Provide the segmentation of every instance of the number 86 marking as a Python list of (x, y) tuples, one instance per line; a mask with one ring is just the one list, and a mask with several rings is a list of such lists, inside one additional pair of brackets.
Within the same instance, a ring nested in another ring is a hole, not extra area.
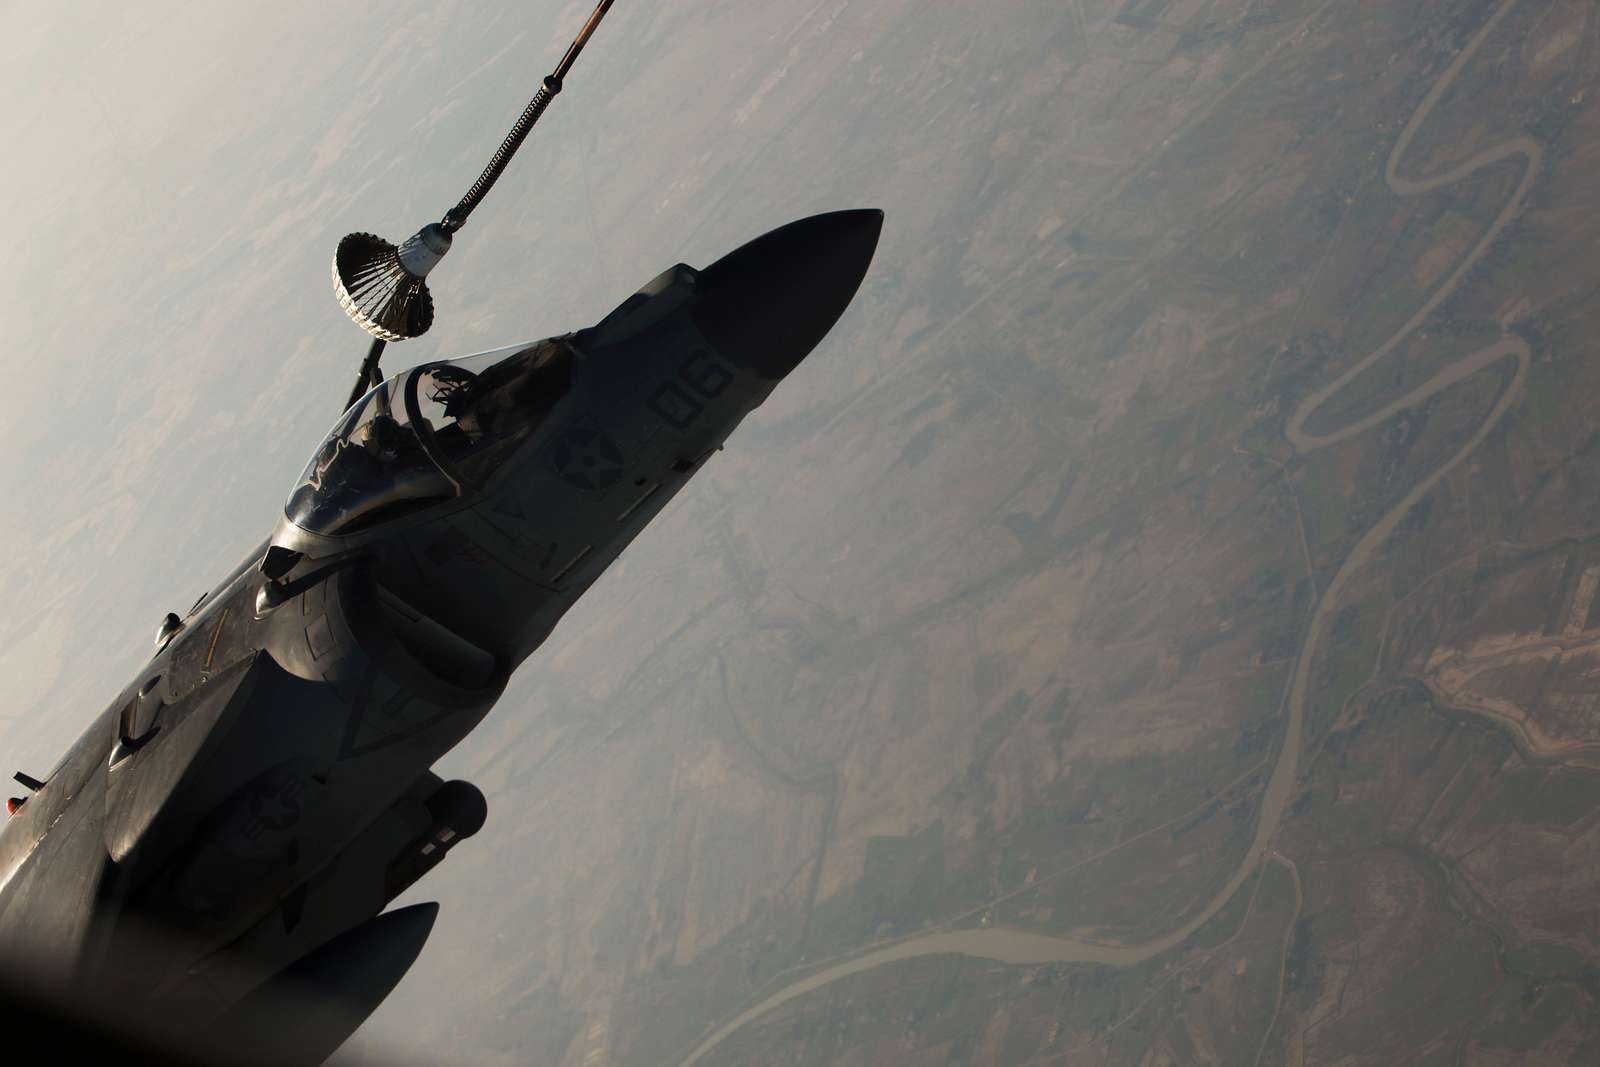
[(691, 353), (679, 369), (678, 380), (666, 383), (656, 390), (647, 406), (676, 430), (686, 430), (704, 411), (704, 401), (714, 400), (724, 392), (734, 379), (732, 371), (714, 359), (702, 348)]

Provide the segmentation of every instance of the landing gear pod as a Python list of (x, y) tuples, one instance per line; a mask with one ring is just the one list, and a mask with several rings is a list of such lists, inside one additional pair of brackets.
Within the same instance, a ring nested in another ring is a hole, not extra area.
[(445, 783), (424, 802), (434, 820), (427, 833), (410, 843), (390, 865), (385, 881), (386, 899), (393, 899), (441, 862), (450, 849), (458, 842), (476, 834), (486, 822), (487, 804), (482, 792), (468, 781), (454, 780)]

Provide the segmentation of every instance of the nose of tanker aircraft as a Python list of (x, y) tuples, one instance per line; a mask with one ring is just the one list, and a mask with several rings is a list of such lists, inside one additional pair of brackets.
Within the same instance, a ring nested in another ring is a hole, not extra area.
[(727, 358), (769, 379), (782, 379), (819, 343), (851, 302), (866, 273), (882, 230), (883, 212), (876, 209), (857, 209), (821, 214), (790, 223), (753, 240), (707, 267), (700, 275), (701, 298), (691, 313), (700, 332)]

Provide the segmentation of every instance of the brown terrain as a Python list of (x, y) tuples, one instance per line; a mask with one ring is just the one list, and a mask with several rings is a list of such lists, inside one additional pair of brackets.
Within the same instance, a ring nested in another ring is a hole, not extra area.
[[(463, 1050), (487, 1036), (506, 1064), (1490, 1064), (1600, 1062), (1600, 420), (1600, 256), (1600, 12), (1587, 2), (1138, 0), (1009, 5), (1006, 27), (970, 32), (975, 14), (908, 3), (818, 5), (784, 93), (809, 105), (794, 117), (786, 159), (849, 137), (850, 100), (904, 117), (898, 158), (941, 178), (936, 195), (889, 202), (891, 226), (849, 348), (818, 353), (827, 371), (797, 375), (709, 469), (710, 487), (669, 512), (655, 538), (683, 547), (666, 562), (628, 559), (571, 619), (520, 710), (463, 761), (495, 800), (497, 840), (448, 876), (502, 890), (473, 916), (441, 943), (437, 972), (482, 985), (481, 1006), (449, 1026)], [(781, 82), (752, 80), (746, 110), (758, 114)], [(916, 66), (881, 76), (889, 41)], [(866, 199), (893, 195), (864, 165)]]
[[(442, 772), (483, 786), (490, 821), (414, 892), (444, 906), (426, 953), (361, 1037), (377, 1062), (644, 1067), (737, 1065), (1600, 1064), (1600, 20), (1595, 0), (702, 0), (618, 4), (562, 100), (439, 279), (439, 326), (388, 368), (584, 326), (675, 259), (700, 264), (790, 217), (858, 204), (887, 210), (885, 237), (865, 288), (834, 332), (574, 611)], [(590, 3), (194, 6), (71, 9), (11, 37), (12, 141), (34, 165), (7, 174), (17, 253), (1, 265), (12, 374), (8, 450), (0, 725), (13, 766), (45, 769), (144, 657), (161, 612), (183, 608), (263, 536), (365, 349), (327, 295), (327, 253), (350, 228), (398, 234), (456, 196)]]

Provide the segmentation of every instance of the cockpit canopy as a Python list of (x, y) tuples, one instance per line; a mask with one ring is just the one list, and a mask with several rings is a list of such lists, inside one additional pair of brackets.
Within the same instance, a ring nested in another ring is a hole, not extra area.
[(520, 442), (532, 433), (571, 386), (576, 353), (564, 337), (427, 364), (396, 375), (369, 391), (341, 418), (308, 464), (288, 502), (285, 513), (294, 524), (314, 534), (333, 535), (354, 533), (458, 496), (482, 484)]

